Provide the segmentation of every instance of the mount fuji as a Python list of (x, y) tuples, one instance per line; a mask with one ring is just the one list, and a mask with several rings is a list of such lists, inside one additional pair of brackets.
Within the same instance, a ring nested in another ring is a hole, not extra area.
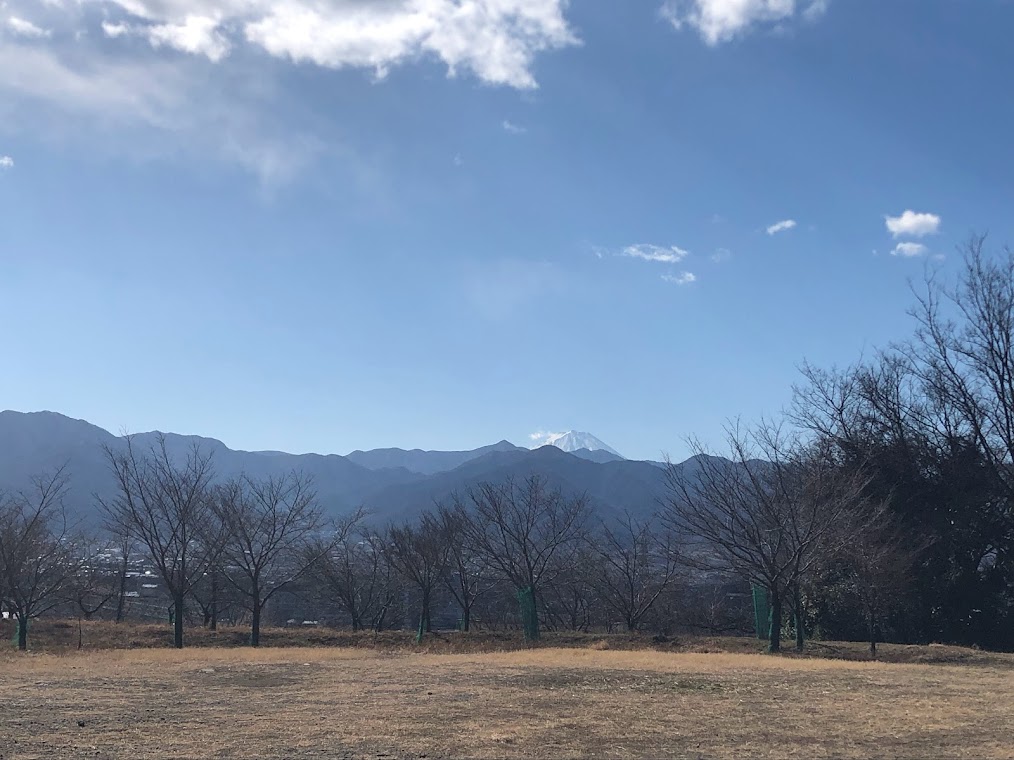
[(621, 460), (626, 459), (621, 454), (590, 433), (574, 431), (563, 432), (565, 433), (538, 433), (531, 436), (534, 443), (533, 449), (545, 446), (554, 446), (568, 453), (589, 452), (601, 452), (610, 455), (609, 459), (615, 458)]

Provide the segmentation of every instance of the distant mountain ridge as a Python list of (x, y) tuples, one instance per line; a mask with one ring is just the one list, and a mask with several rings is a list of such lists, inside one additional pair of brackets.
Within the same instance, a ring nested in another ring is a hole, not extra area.
[[(244, 473), (258, 479), (298, 470), (312, 477), (321, 503), (332, 514), (346, 513), (362, 505), (379, 521), (413, 515), (440, 502), (447, 502), (483, 482), (493, 482), (539, 474), (569, 494), (586, 494), (590, 502), (602, 512), (625, 510), (641, 514), (653, 512), (664, 488), (664, 472), (654, 463), (625, 460), (608, 447), (567, 451), (554, 444), (531, 450), (504, 441), (470, 451), (450, 452), (391, 449), (356, 451), (347, 456), (235, 451), (216, 439), (167, 433), (165, 439), (171, 455), (182, 457), (195, 443), (212, 455), (217, 476), (223, 479)], [(0, 491), (27, 487), (30, 477), (65, 465), (70, 481), (68, 507), (93, 523), (98, 522), (93, 496), (108, 498), (116, 491), (102, 447), (118, 448), (125, 445), (124, 439), (90, 423), (51, 412), (0, 412)], [(159, 432), (132, 435), (134, 444), (145, 449), (155, 443)]]
[(454, 469), (469, 461), (493, 452), (523, 450), (506, 440), (495, 444), (468, 451), (426, 451), (418, 449), (408, 450), (397, 448), (376, 449), (368, 451), (356, 450), (347, 455), (347, 459), (370, 470), (401, 467), (415, 473), (429, 475)]

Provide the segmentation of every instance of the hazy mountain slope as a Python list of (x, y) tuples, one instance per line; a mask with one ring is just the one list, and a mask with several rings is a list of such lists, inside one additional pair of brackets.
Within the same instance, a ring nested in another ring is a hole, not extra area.
[(389, 468), (403, 468), (411, 472), (428, 475), (452, 470), (472, 460), (493, 452), (521, 450), (509, 442), (503, 439), (499, 443), (467, 451), (427, 451), (418, 449), (408, 450), (393, 448), (376, 449), (368, 451), (356, 450), (347, 455), (347, 459), (363, 467), (373, 470)]
[(468, 489), (484, 482), (500, 482), (509, 477), (520, 479), (536, 474), (546, 477), (552, 484), (570, 495), (586, 493), (593, 506), (604, 514), (626, 511), (645, 517), (657, 509), (657, 499), (663, 495), (664, 472), (656, 466), (642, 462), (621, 461), (598, 463), (584, 459), (549, 445), (536, 450), (494, 453), (469, 462), (453, 471), (437, 475), (417, 483), (397, 485), (378, 491), (367, 500), (366, 505), (384, 514), (408, 514), (432, 507), (436, 503), (449, 503), (455, 491), (464, 498)]
[(68, 507), (77, 513), (91, 512), (91, 493), (110, 495), (113, 484), (101, 446), (117, 444), (117, 438), (103, 429), (81, 420), (76, 420), (51, 412), (23, 413), (4, 411), (0, 413), (0, 491), (25, 489), (29, 487), (32, 476), (50, 473), (63, 466), (69, 479)]
[(623, 457), (602, 449), (592, 450), (582, 448), (567, 452), (577, 457), (590, 461), (600, 463), (619, 461), (627, 461)]

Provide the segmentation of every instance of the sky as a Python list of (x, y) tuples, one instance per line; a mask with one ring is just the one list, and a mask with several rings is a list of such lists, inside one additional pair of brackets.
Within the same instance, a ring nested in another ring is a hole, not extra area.
[(233, 448), (337, 453), (387, 446), (463, 450), (505, 439), (527, 446), (539, 433), (587, 430), (630, 458), (682, 457), (690, 434), (716, 443), (727, 421), (776, 415), (788, 405), (801, 362), (844, 366), (912, 333), (910, 288), (934, 268), (951, 277), (970, 234), (988, 232), (991, 249), (1014, 240), (1013, 57), (1014, 1), (993, 0), (0, 0), (0, 408), (58, 411), (120, 433), (159, 429), (217, 437)]

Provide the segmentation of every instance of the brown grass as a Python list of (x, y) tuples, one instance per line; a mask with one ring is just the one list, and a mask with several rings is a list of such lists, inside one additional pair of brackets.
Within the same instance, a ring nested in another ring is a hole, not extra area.
[[(463, 654), (520, 651), (536, 648), (575, 648), (605, 651), (653, 651), (673, 653), (719, 653), (760, 654), (766, 652), (766, 642), (744, 637), (684, 636), (660, 639), (647, 634), (619, 634), (550, 632), (534, 645), (525, 643), (518, 632), (443, 632), (427, 635), (421, 645), (415, 645), (415, 633), (410, 631), (354, 632), (323, 627), (266, 628), (262, 632), (262, 646), (266, 648), (351, 648), (393, 653)], [(159, 625), (95, 621), (82, 624), (81, 641), (84, 650), (167, 648), (171, 645), (172, 635), (168, 625)], [(1014, 665), (1014, 656), (961, 647), (938, 645), (921, 646), (883, 644), (878, 648), (880, 661), (889, 663), (962, 664), (1005, 667)], [(33, 622), (29, 638), (30, 650), (39, 653), (65, 653), (76, 651), (78, 646), (78, 621), (42, 620)], [(868, 646), (861, 642), (808, 642), (805, 653), (797, 654), (787, 640), (782, 657), (869, 661)], [(186, 647), (207, 648), (227, 648), (246, 647), (249, 639), (249, 628), (224, 626), (215, 632), (200, 628), (187, 628)], [(5, 650), (13, 650), (14, 627), (12, 621), (2, 620), (0, 624), (0, 658)]]
[(369, 758), (774, 757), (1011, 758), (1014, 732), (1014, 659), (997, 654), (970, 667), (936, 664), (893, 664), (722, 653), (619, 651), (611, 647), (454, 654), (413, 653), (361, 648), (226, 648), (102, 650), (56, 654), (0, 654), (0, 758), (86, 757)]

